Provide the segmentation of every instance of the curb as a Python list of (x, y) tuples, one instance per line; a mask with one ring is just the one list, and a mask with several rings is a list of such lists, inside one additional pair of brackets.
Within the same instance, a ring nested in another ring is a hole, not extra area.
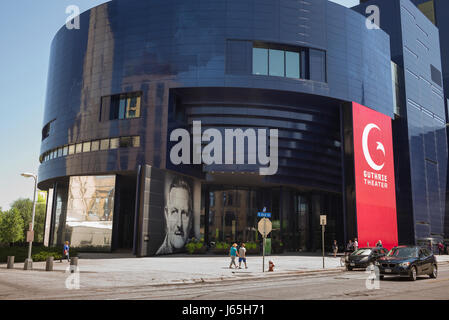
[(149, 284), (148, 286), (157, 286), (155, 287), (168, 286), (190, 285), (195, 284), (211, 284), (221, 282), (248, 281), (260, 280), (264, 279), (266, 280), (276, 278), (304, 277), (317, 275), (318, 276), (323, 275), (338, 274), (346, 271), (342, 268), (340, 269), (314, 270), (289, 271), (281, 272), (275, 274), (271, 273), (262, 274), (254, 276), (250, 276), (245, 278), (235, 277), (224, 277), (206, 278), (192, 279), (176, 280), (172, 282), (168, 282), (160, 283)]

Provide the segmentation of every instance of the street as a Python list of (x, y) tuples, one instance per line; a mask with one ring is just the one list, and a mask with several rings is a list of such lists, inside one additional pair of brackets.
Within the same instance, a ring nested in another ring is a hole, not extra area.
[[(158, 285), (141, 283), (125, 286), (82, 287), (78, 290), (68, 290), (60, 286), (56, 287), (49, 286), (49, 282), (43, 276), (49, 276), (44, 272), (29, 273), (18, 271), (17, 276), (4, 276), (8, 273), (0, 273), (0, 299), (6, 300), (13, 299), (43, 299), (47, 300), (56, 299), (102, 299), (165, 300), (285, 300), (320, 299), (340, 300), (349, 299), (366, 299), (370, 300), (385, 299), (397, 299), (401, 300), (414, 299), (428, 299), (432, 300), (449, 299), (449, 264), (445, 263), (439, 266), (439, 274), (437, 279), (431, 279), (427, 276), (421, 276), (414, 282), (401, 278), (387, 278), (379, 282), (379, 289), (367, 289), (366, 281), (369, 275), (365, 270), (346, 272), (329, 272), (325, 274), (318, 273), (314, 275), (286, 275), (256, 279), (252, 279), (246, 275), (244, 271), (239, 272), (237, 278), (230, 281), (221, 281)], [(61, 273), (53, 274), (60, 278), (67, 275)]]

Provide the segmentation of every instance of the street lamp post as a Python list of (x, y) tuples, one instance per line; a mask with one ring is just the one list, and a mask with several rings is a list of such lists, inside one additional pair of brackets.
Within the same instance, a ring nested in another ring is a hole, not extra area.
[[(36, 202), (37, 182), (37, 175), (30, 173), (22, 173), (21, 175), (26, 178), (33, 177), (35, 182), (34, 187), (33, 201), (32, 220), (30, 232), (34, 230), (35, 212)], [(32, 260), (31, 256), (32, 250), (32, 244), (33, 240), (32, 238), (30, 242), (29, 240), (29, 245), (28, 256), (27, 261), (25, 261), (24, 269), (27, 270), (32, 269)]]

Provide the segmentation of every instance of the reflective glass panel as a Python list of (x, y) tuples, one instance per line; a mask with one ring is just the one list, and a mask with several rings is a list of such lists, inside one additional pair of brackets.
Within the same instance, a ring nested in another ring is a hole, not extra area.
[(125, 117), (125, 113), (127, 100), (126, 98), (122, 98), (121, 100), (120, 98), (119, 110), (119, 114), (118, 118), (120, 119), (124, 119)]
[(63, 153), (63, 149), (62, 148), (58, 148), (58, 152), (57, 155), (58, 157), (62, 157)]
[(134, 96), (136, 97), (131, 97), (127, 99), (128, 104), (127, 102), (126, 118), (135, 118), (140, 117), (140, 107), (141, 97), (139, 96)]
[(268, 49), (260, 48), (253, 48), (253, 74), (256, 75), (268, 75)]
[(78, 153), (82, 153), (82, 143), (78, 143), (80, 144), (76, 144), (75, 148), (75, 152)]
[(114, 206), (115, 176), (79, 176), (70, 178), (69, 193), (67, 207), (67, 217), (65, 227), (65, 232), (72, 246), (77, 247), (93, 246), (98, 247), (110, 248), (111, 244)]
[(91, 150), (91, 142), (84, 142), (83, 145), (83, 152), (90, 152)]
[(64, 146), (66, 147), (63, 147), (63, 156), (67, 156), (68, 152), (68, 146)]
[(102, 139), (100, 142), (100, 148), (101, 150), (105, 150), (109, 149), (109, 139)]
[(96, 141), (92, 141), (91, 148), (92, 153), (94, 151), (98, 151), (100, 147), (100, 141), (98, 140), (94, 140)]
[(293, 78), (300, 78), (300, 56), (298, 52), (296, 52), (286, 51), (285, 56), (286, 54), (286, 77)]
[(140, 136), (134, 136), (133, 139), (133, 147), (140, 147)]
[(274, 76), (285, 76), (284, 63), (284, 51), (280, 50), (269, 49), (269, 75)]
[(75, 145), (69, 145), (69, 147), (68, 154), (71, 155), (75, 153)]
[(120, 140), (120, 148), (127, 148), (132, 147), (132, 137), (121, 137)]
[(110, 149), (115, 149), (119, 148), (119, 138), (111, 138), (110, 141)]

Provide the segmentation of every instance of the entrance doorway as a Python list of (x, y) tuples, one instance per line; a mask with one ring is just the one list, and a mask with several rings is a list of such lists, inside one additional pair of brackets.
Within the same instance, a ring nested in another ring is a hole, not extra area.
[(130, 252), (133, 248), (134, 232), (135, 212), (136, 190), (136, 185), (137, 179), (136, 174), (131, 174), (129, 175), (117, 175), (115, 197), (115, 207), (112, 244), (112, 251), (117, 252)]

